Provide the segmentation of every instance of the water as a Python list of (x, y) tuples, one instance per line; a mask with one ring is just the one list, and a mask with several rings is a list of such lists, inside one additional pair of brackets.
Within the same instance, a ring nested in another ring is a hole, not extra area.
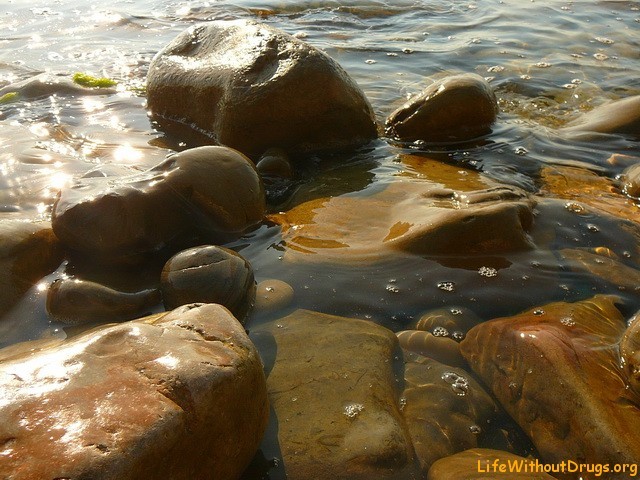
[[(478, 73), (488, 79), (497, 93), (501, 112), (493, 132), (482, 144), (457, 146), (435, 152), (409, 146), (395, 148), (380, 139), (352, 154), (313, 160), (288, 188), (269, 192), (272, 212), (283, 211), (310, 199), (342, 195), (365, 197), (402, 178), (424, 178), (419, 158), (428, 156), (493, 180), (540, 193), (540, 170), (546, 165), (580, 166), (614, 180), (625, 166), (606, 161), (614, 154), (640, 156), (639, 143), (618, 135), (568, 138), (556, 130), (584, 112), (614, 99), (640, 94), (640, 4), (629, 1), (408, 1), (269, 1), (219, 1), (115, 0), (107, 2), (0, 0), (0, 90), (43, 73), (68, 77), (79, 72), (116, 79), (119, 87), (113, 93), (81, 96), (54, 90), (0, 103), (0, 216), (48, 217), (57, 191), (95, 167), (137, 171), (158, 163), (169, 151), (200, 145), (204, 138), (159, 131), (146, 114), (144, 93), (145, 75), (153, 55), (182, 30), (199, 21), (250, 18), (278, 27), (326, 51), (350, 73), (370, 99), (379, 121), (438, 77), (462, 71)], [(639, 266), (638, 232), (620, 220), (582, 212), (580, 205), (543, 199), (538, 203), (533, 237), (538, 248), (531, 251), (475, 258), (395, 256), (373, 264), (342, 264), (298, 265), (287, 262), (279, 228), (268, 222), (231, 245), (253, 263), (257, 279), (278, 278), (296, 286), (295, 307), (373, 320), (397, 331), (406, 328), (424, 312), (438, 307), (469, 308), (485, 320), (558, 300), (579, 300), (597, 293), (618, 293), (626, 317), (640, 307), (640, 299), (634, 290), (583, 272), (572, 272), (558, 253), (559, 249), (608, 247), (626, 266)], [(51, 335), (65, 335), (61, 325), (50, 322), (43, 307), (46, 282), (33, 288), (0, 323), (1, 344)], [(252, 318), (257, 324), (267, 318)]]

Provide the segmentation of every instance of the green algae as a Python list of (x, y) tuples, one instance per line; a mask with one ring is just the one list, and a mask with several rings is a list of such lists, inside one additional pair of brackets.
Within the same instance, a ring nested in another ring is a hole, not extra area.
[(5, 104), (10, 103), (18, 99), (19, 95), (18, 92), (10, 92), (5, 94), (0, 97), (0, 104)]
[(117, 85), (117, 81), (104, 77), (94, 77), (83, 73), (77, 72), (72, 77), (74, 83), (84, 87), (93, 88), (108, 88)]

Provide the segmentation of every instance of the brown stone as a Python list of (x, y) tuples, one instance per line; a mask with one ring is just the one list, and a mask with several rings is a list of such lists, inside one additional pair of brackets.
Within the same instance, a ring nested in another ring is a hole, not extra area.
[(0, 398), (0, 477), (18, 480), (53, 478), (128, 479), (153, 479), (238, 478), (256, 451), (267, 423), (268, 407), (263, 367), (257, 352), (240, 325), (224, 308), (217, 305), (189, 305), (166, 314), (112, 326), (102, 327), (61, 343), (34, 351), (30, 348), (5, 360), (0, 366), (1, 393)]
[(443, 78), (435, 82), (390, 115), (385, 124), (385, 134), (395, 140), (406, 141), (414, 141), (419, 140), (438, 143), (449, 143), (473, 139), (490, 132), (498, 112), (497, 100), (491, 87), (484, 78), (476, 74), (462, 74)]
[[(526, 480), (552, 480), (556, 478), (544, 472), (545, 465), (534, 459), (527, 459), (504, 451), (479, 448), (474, 448), (441, 459), (434, 463), (428, 472), (427, 480), (505, 480), (509, 479)], [(499, 470), (504, 467), (504, 472)]]
[(436, 336), (430, 332), (418, 330), (406, 330), (395, 333), (399, 340), (400, 345), (404, 350), (428, 357), (446, 365), (460, 367), (466, 367), (466, 362), (460, 352), (459, 345), (456, 341), (445, 336)]
[(640, 163), (636, 163), (625, 170), (623, 174), (623, 187), (622, 189), (624, 193), (631, 197), (637, 198), (640, 197)]
[[(621, 367), (618, 345), (626, 326), (611, 297), (597, 296), (592, 299), (574, 303), (552, 303), (512, 317), (485, 322), (472, 329), (461, 344), (463, 355), (490, 388), (506, 410), (529, 436), (545, 462), (554, 463), (571, 460), (575, 462), (597, 464), (636, 463), (640, 462), (640, 443), (637, 433), (640, 426), (639, 398), (628, 387), (627, 380)], [(608, 479), (628, 478), (628, 473), (617, 474), (609, 473)], [(577, 473), (569, 478), (579, 478)]]
[(610, 134), (628, 134), (634, 136), (640, 136), (640, 95), (637, 95), (608, 103), (598, 107), (584, 114), (571, 123), (563, 130), (569, 132), (592, 132)]
[(632, 267), (626, 265), (606, 254), (608, 250), (602, 248), (594, 252), (586, 249), (563, 249), (559, 251), (564, 260), (568, 262), (570, 269), (578, 271), (586, 271), (611, 283), (622, 289), (632, 291), (636, 291), (640, 290), (640, 271)]
[(287, 307), (293, 303), (295, 292), (291, 285), (281, 280), (275, 279), (267, 279), (258, 283), (256, 288), (255, 311), (259, 313), (271, 312), (283, 309)]
[(449, 337), (458, 342), (464, 338), (467, 332), (481, 321), (479, 317), (474, 312), (467, 308), (461, 307), (445, 308), (437, 309), (424, 313), (414, 325), (414, 329), (429, 332), (437, 336)]
[(290, 153), (335, 150), (355, 147), (375, 138), (377, 134), (373, 110), (359, 87), (335, 61), (317, 49), (273, 27), (251, 21), (238, 20), (210, 22), (192, 27), (178, 36), (156, 55), (149, 68), (147, 83), (148, 105), (153, 114), (194, 124), (213, 135), (218, 143), (237, 149), (254, 159), (271, 147), (280, 147)]
[(400, 379), (393, 366), (402, 356), (395, 334), (371, 322), (334, 316), (303, 310), (298, 310), (288, 316), (252, 330), (252, 334), (272, 334), (276, 350), (275, 362), (267, 378), (270, 401), (277, 417), (278, 440), (287, 477), (291, 480), (360, 479), (406, 479), (415, 474), (411, 442), (399, 409)]

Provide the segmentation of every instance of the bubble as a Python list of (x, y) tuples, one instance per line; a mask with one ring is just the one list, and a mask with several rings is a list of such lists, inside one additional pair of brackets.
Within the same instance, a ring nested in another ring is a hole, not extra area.
[(344, 407), (344, 415), (348, 417), (349, 418), (354, 418), (358, 416), (360, 412), (364, 409), (364, 405), (356, 403), (351, 403), (353, 404), (349, 404)]
[(575, 326), (575, 321), (570, 317), (563, 317), (560, 321), (562, 325), (569, 327), (571, 327)]
[(497, 65), (496, 65), (488, 68), (487, 67), (487, 72), (493, 73), (505, 71), (505, 67)]
[(365, 63), (368, 64), (376, 64), (377, 62), (377, 61), (372, 59), (369, 59), (365, 60)]
[(520, 146), (520, 147), (515, 148), (514, 153), (518, 155), (523, 156), (529, 153), (527, 149), (524, 147)]
[(541, 68), (547, 68), (551, 67), (551, 64), (546, 62), (539, 62), (535, 64), (536, 67)]
[(441, 326), (440, 326), (433, 328), (433, 335), (437, 337), (445, 337), (449, 336), (449, 333), (447, 329)]
[(437, 287), (441, 290), (449, 292), (453, 292), (455, 289), (455, 283), (453, 282), (441, 282), (437, 284)]
[(453, 315), (460, 315), (462, 314), (462, 310), (455, 308), (451, 308), (450, 311)]
[(412, 49), (408, 48), (404, 48), (402, 51), (403, 53), (408, 54), (412, 54), (414, 51)]
[(607, 45), (610, 45), (615, 43), (614, 40), (611, 39), (606, 37), (595, 37), (595, 40), (599, 42), (600, 43)]
[(451, 335), (452, 338), (457, 341), (462, 341), (465, 337), (465, 336), (464, 332), (460, 331), (454, 331)]
[(387, 284), (386, 286), (386, 290), (389, 292), (394, 293), (399, 293), (400, 289), (396, 286), (391, 284)]
[(474, 434), (478, 434), (482, 433), (482, 430), (480, 426), (476, 425), (472, 425), (469, 427), (469, 431)]
[(579, 214), (584, 213), (585, 210), (583, 206), (577, 203), (573, 202), (568, 202), (565, 204), (565, 208), (569, 211), (573, 213), (577, 213)]
[(596, 233), (599, 232), (599, 228), (596, 225), (592, 224), (587, 224), (587, 229), (592, 232)]
[(392, 57), (397, 57), (398, 55), (397, 53), (393, 52), (390, 52), (386, 53), (387, 56)]
[(407, 401), (406, 397), (400, 397), (399, 402), (399, 407), (400, 411), (404, 410), (405, 406), (406, 408)]
[(482, 276), (489, 277), (493, 277), (497, 276), (497, 271), (495, 268), (483, 266), (479, 268), (478, 273)]
[(608, 55), (598, 52), (600, 53), (595, 53), (593, 56), (596, 60), (601, 61), (607, 60), (609, 57)]
[(533, 311), (533, 314), (537, 316), (540, 316), (545, 314), (545, 311), (541, 309), (537, 309)]
[(572, 83), (568, 83), (566, 84), (562, 84), (563, 88), (569, 89), (573, 89), (577, 88), (577, 85)]
[(466, 378), (454, 372), (445, 372), (441, 377), (445, 382), (449, 384), (454, 392), (459, 396), (465, 396), (468, 391), (469, 384)]

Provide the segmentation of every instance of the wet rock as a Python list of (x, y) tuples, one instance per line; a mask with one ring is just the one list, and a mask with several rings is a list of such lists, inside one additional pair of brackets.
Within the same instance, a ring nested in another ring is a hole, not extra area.
[(180, 252), (167, 261), (161, 273), (161, 285), (163, 301), (167, 309), (172, 309), (185, 304), (197, 302), (221, 304), (230, 310), (238, 320), (243, 321), (246, 316), (253, 306), (256, 292), (256, 285), (252, 267), (244, 258), (234, 251), (223, 247), (213, 246), (199, 246)]
[(637, 198), (640, 197), (640, 163), (631, 166), (624, 171), (623, 176), (623, 187), (622, 189), (625, 194), (631, 197)]
[(0, 97), (10, 93), (16, 93), (19, 100), (32, 100), (53, 95), (62, 96), (105, 95), (116, 94), (116, 88), (89, 88), (79, 85), (66, 75), (46, 73), (41, 73), (21, 81), (10, 84), (0, 89)]
[(160, 292), (156, 289), (148, 289), (136, 292), (123, 292), (95, 282), (79, 279), (65, 278), (54, 281), (50, 286), (47, 293), (46, 307), (49, 316), (55, 320), (70, 325), (77, 325), (95, 322), (116, 322), (138, 318), (149, 312), (151, 308), (161, 302)]
[(288, 180), (293, 178), (293, 168), (287, 154), (281, 149), (272, 148), (270, 149), (262, 155), (256, 165), (257, 170), (263, 179), (272, 180)]
[(610, 134), (626, 134), (640, 138), (640, 95), (614, 101), (596, 108), (586, 113), (568, 125), (563, 131), (568, 132), (592, 132)]
[[(512, 317), (485, 322), (472, 329), (461, 344), (463, 355), (504, 407), (533, 441), (543, 461), (554, 464), (569, 460), (594, 464), (637, 463), (640, 459), (640, 442), (636, 433), (640, 427), (640, 412), (636, 395), (628, 386), (626, 377), (620, 366), (618, 343), (625, 330), (625, 322), (611, 297), (597, 296), (592, 299), (574, 303), (552, 303)], [(628, 474), (611, 474), (607, 478), (627, 478)]]
[(640, 290), (640, 271), (632, 267), (626, 265), (602, 252), (598, 253), (582, 249), (563, 249), (558, 252), (568, 264), (571, 269), (575, 271), (586, 271), (593, 275), (612, 283), (621, 289), (632, 291), (636, 291)]
[(268, 312), (280, 310), (285, 308), (292, 304), (295, 293), (293, 288), (286, 282), (276, 279), (268, 279), (258, 283), (256, 289), (255, 308), (256, 312)]
[(446, 365), (460, 367), (466, 367), (466, 362), (460, 353), (459, 344), (454, 340), (445, 336), (437, 336), (427, 331), (413, 330), (406, 330), (397, 333), (400, 345), (404, 350), (428, 357)]
[(619, 348), (623, 366), (629, 386), (633, 389), (636, 394), (640, 395), (640, 312), (637, 312), (628, 322), (628, 327), (624, 334), (623, 338), (621, 339)]
[(273, 27), (250, 21), (238, 20), (210, 22), (192, 27), (178, 36), (156, 55), (150, 66), (147, 79), (148, 108), (156, 115), (196, 124), (199, 128), (211, 133), (220, 144), (236, 148), (254, 159), (270, 147), (280, 147), (291, 153), (334, 150), (356, 147), (377, 136), (373, 111), (361, 90), (339, 65), (325, 54), (305, 43)]
[(62, 190), (53, 207), (52, 222), (54, 231), (61, 241), (70, 248), (96, 256), (111, 258), (126, 257), (155, 251), (169, 244), (186, 232), (199, 231), (207, 234), (226, 238), (240, 235), (243, 231), (262, 220), (265, 207), (264, 189), (252, 163), (240, 153), (223, 147), (199, 147), (172, 155), (156, 167), (141, 173), (117, 179), (93, 178), (81, 178), (73, 187)]
[(263, 368), (257, 352), (239, 323), (223, 308), (217, 305), (189, 305), (163, 315), (96, 329), (58, 345), (33, 352), (29, 349), (1, 364), (2, 401), (0, 405), (0, 437), (2, 441), (3, 460), (0, 464), (0, 477), (18, 480), (39, 478), (148, 479), (238, 478), (256, 451), (267, 422), (268, 408)]
[(470, 140), (490, 132), (498, 112), (497, 99), (491, 87), (484, 78), (476, 74), (463, 74), (447, 77), (435, 82), (390, 115), (385, 123), (385, 134), (398, 141), (421, 141), (439, 143), (449, 143)]
[(582, 168), (563, 166), (545, 166), (541, 172), (541, 179), (543, 183), (541, 189), (542, 195), (550, 195), (563, 199), (569, 200), (579, 208), (584, 208), (583, 204), (602, 212), (636, 222), (640, 221), (637, 213), (637, 209), (632, 200), (622, 195), (613, 181), (594, 172)]
[(0, 312), (5, 312), (30, 288), (43, 277), (57, 268), (62, 261), (63, 251), (48, 222), (34, 222), (23, 220), (1, 218), (0, 223), (0, 268), (3, 273), (0, 277)]
[(406, 479), (415, 474), (411, 442), (399, 409), (399, 376), (394, 370), (394, 358), (401, 358), (396, 337), (392, 332), (370, 322), (339, 317), (302, 310), (298, 310), (290, 315), (263, 326), (252, 329), (252, 334), (270, 334), (275, 342), (275, 361), (267, 380), (270, 401), (277, 417), (278, 440), (287, 477), (292, 480), (303, 479)]
[(458, 342), (464, 338), (467, 332), (481, 321), (479, 317), (472, 311), (463, 307), (452, 307), (433, 310), (423, 314), (414, 326), (415, 329), (430, 332), (434, 335), (441, 337), (448, 337)]
[(469, 373), (462, 369), (442, 364), (430, 358), (422, 357), (408, 357), (405, 367), (405, 390), (402, 395), (405, 403), (403, 411), (421, 469), (422, 474), (426, 475), (434, 461), (466, 449), (477, 447), (482, 439), (493, 427), (492, 423), (499, 410), (495, 402)]
[(394, 182), (376, 193), (361, 196), (347, 195), (313, 200), (303, 203), (284, 213), (270, 215), (270, 219), (281, 225), (287, 256), (312, 261), (346, 261), (357, 262), (380, 259), (384, 254), (402, 252), (424, 255), (443, 256), (459, 254), (478, 255), (531, 249), (533, 245), (528, 234), (533, 222), (533, 200), (523, 191), (514, 187), (495, 186), (487, 180), (484, 190), (468, 190), (479, 183), (479, 174), (427, 159), (422, 160), (432, 165), (431, 176), (427, 178), (407, 178), (400, 182)]
[(538, 461), (521, 457), (505, 451), (479, 448), (474, 448), (441, 459), (434, 463), (428, 472), (427, 480), (495, 480), (504, 479), (541, 480), (552, 480), (556, 477), (544, 472), (545, 465)]

